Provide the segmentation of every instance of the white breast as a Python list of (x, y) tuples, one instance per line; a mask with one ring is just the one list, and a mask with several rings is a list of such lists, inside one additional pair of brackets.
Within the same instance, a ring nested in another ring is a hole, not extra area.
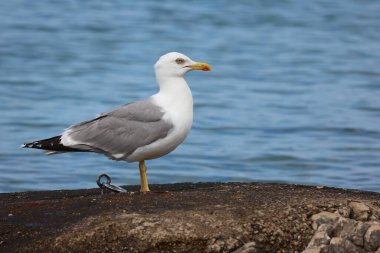
[(161, 139), (146, 146), (141, 147), (135, 150), (127, 159), (128, 162), (132, 162), (157, 158), (167, 154), (175, 149), (180, 144), (184, 141), (191, 128), (193, 119), (193, 101), (191, 92), (185, 81), (182, 79), (184, 83), (177, 83), (175, 87), (169, 90), (160, 90), (160, 92), (152, 96), (153, 102), (162, 108), (165, 113), (163, 119), (169, 122), (173, 125), (173, 129), (171, 129), (166, 137)]

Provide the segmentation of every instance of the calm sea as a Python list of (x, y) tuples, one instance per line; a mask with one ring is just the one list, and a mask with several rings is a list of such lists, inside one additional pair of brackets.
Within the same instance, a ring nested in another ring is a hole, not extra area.
[(171, 51), (183, 52), (195, 60), (209, 62), (215, 69), (211, 72), (191, 72), (186, 76), (196, 102), (193, 129), (183, 145), (169, 155), (147, 163), (150, 183), (164, 183), (210, 181), (279, 182), (330, 186), (380, 191), (380, 1), (331, 0), (243, 1), (81, 1), (13, 0), (0, 3), (0, 192), (51, 189), (66, 189), (96, 187), (95, 180), (100, 172), (108, 172), (116, 184), (139, 184), (138, 164), (112, 161), (98, 154), (67, 154), (44, 157), (39, 150), (19, 149), (20, 144), (56, 135), (70, 125), (93, 117), (99, 113), (129, 102), (145, 98), (158, 91), (152, 66), (161, 55)]

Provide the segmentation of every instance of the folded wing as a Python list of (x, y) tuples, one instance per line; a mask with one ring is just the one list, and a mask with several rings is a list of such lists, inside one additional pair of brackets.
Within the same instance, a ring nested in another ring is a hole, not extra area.
[(161, 108), (157, 106), (150, 99), (134, 103), (128, 104), (114, 110), (101, 114), (98, 118), (75, 125), (65, 130), (61, 137), (61, 144), (70, 148), (85, 151), (90, 151), (102, 153), (113, 159), (122, 160), (139, 148), (150, 144), (161, 138), (165, 138), (173, 127), (172, 123), (163, 119), (164, 113)]

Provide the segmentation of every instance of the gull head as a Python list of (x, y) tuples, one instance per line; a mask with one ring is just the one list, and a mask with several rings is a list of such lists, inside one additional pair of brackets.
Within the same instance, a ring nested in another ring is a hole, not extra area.
[(210, 65), (206, 63), (200, 62), (195, 62), (185, 55), (180, 53), (175, 52), (171, 52), (160, 57), (154, 66), (157, 78), (183, 77), (186, 73), (192, 70), (196, 70), (209, 71), (212, 69)]

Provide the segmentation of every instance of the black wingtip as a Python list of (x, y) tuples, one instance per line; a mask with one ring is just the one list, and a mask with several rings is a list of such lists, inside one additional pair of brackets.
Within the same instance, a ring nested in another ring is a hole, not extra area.
[(61, 136), (55, 136), (48, 139), (40, 140), (29, 143), (24, 143), (26, 144), (21, 145), (21, 148), (33, 148), (46, 150), (50, 152), (57, 152), (87, 152), (87, 151), (74, 148), (65, 146), (61, 143)]
[(60, 142), (60, 137), (62, 136), (55, 136), (53, 137), (48, 139), (40, 140), (29, 143), (23, 143), (25, 144), (21, 145), (21, 148), (34, 148), (38, 149), (51, 150), (62, 149), (62, 147), (64, 147)]
[(35, 145), (39, 142), (33, 142), (31, 143), (25, 143), (20, 146), (20, 148), (37, 148)]

